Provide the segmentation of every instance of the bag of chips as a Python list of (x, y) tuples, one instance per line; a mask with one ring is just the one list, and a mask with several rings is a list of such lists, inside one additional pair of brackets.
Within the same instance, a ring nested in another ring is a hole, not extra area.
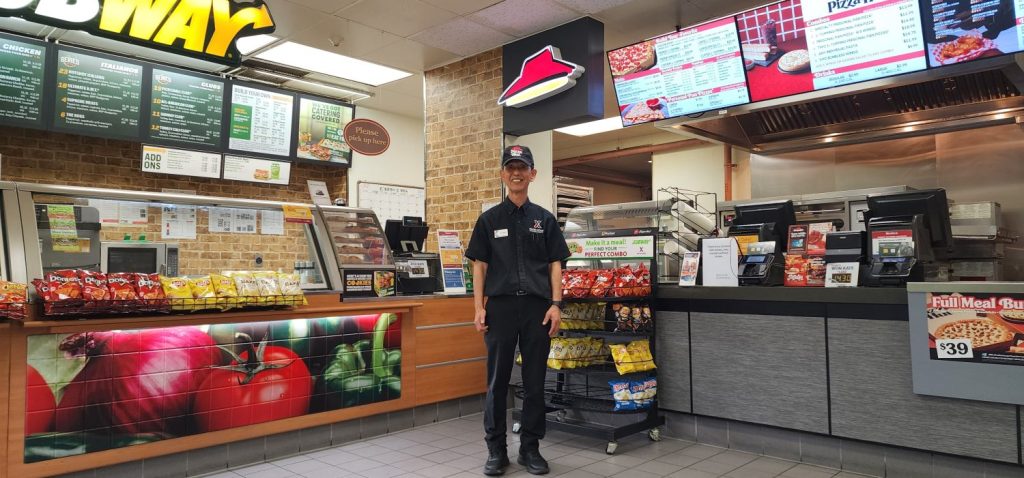
[(201, 277), (188, 279), (196, 310), (211, 309), (217, 307), (217, 296), (210, 276), (203, 276)]
[(161, 277), (160, 280), (164, 295), (170, 304), (172, 310), (184, 310), (186, 311), (195, 310), (195, 302), (188, 277)]
[(590, 297), (600, 298), (607, 297), (609, 290), (614, 286), (615, 270), (599, 270), (595, 272), (594, 279), (590, 291)]
[(646, 297), (652, 294), (650, 271), (642, 262), (633, 272), (636, 281), (633, 291), (633, 297)]
[(609, 349), (617, 370), (620, 375), (625, 375), (636, 371), (631, 357), (627, 349), (627, 346), (623, 344), (610, 344)]
[(565, 339), (566, 338), (556, 337), (551, 339), (551, 345), (547, 362), (548, 368), (559, 370), (565, 368), (566, 363), (567, 349)]
[(109, 293), (109, 297), (115, 307), (130, 303), (134, 306), (134, 302), (138, 300), (138, 293), (135, 285), (136, 279), (134, 273), (112, 273), (107, 275), (107, 285)]
[(634, 370), (639, 372), (652, 370), (656, 368), (653, 359), (648, 340), (644, 339), (631, 342), (627, 345), (627, 352), (633, 362)]
[(217, 274), (211, 274), (210, 277), (217, 299), (217, 306), (223, 310), (227, 310), (239, 307), (238, 293), (236, 288), (234, 279), (225, 275)]
[(141, 308), (148, 310), (165, 310), (168, 306), (160, 279), (160, 275), (155, 273), (152, 274), (136, 273), (134, 283)]
[(582, 270), (576, 269), (572, 270), (563, 271), (563, 297), (576, 298), (583, 298), (588, 296), (595, 276), (594, 271)]
[(301, 296), (301, 306), (309, 304), (304, 295), (304, 291), (302, 290), (300, 278), (298, 274), (290, 273), (278, 273), (277, 278), (281, 295), (285, 296), (284, 305), (300, 305), (296, 303), (296, 298)]
[(639, 381), (631, 381), (629, 387), (631, 398), (634, 403), (636, 409), (646, 409), (651, 407), (656, 396), (657, 390), (657, 380), (653, 377), (649, 377)]
[(238, 303), (243, 306), (248, 305), (255, 305), (262, 304), (266, 301), (260, 296), (259, 285), (251, 272), (229, 272), (225, 274), (234, 280), (238, 296)]
[(627, 411), (636, 409), (636, 403), (632, 400), (631, 386), (631, 382), (627, 380), (612, 380), (608, 382), (611, 388), (612, 396), (615, 403), (614, 407), (614, 411)]
[(25, 306), (27, 302), (27, 285), (19, 283), (4, 281), (0, 281), (0, 311), (7, 313), (7, 316), (24, 316)]
[(280, 300), (281, 292), (276, 272), (264, 271), (259, 271), (252, 274), (257, 286), (258, 291), (263, 305), (277, 305), (281, 303)]
[(105, 301), (110, 300), (110, 293), (107, 283), (107, 277), (105, 273), (83, 270), (78, 271), (82, 286), (82, 294), (86, 307), (106, 307)]
[(615, 297), (633, 297), (635, 293), (635, 288), (637, 285), (637, 280), (629, 264), (618, 269), (615, 276), (613, 289), (611, 290), (611, 294)]
[(82, 299), (81, 282), (77, 272), (78, 271), (66, 269), (64, 270), (59, 270), (46, 274), (45, 279), (49, 288), (52, 301), (72, 301)]

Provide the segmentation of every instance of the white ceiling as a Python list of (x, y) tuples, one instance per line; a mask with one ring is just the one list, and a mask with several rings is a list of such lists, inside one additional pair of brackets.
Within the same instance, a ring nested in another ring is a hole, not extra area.
[[(277, 26), (275, 36), (414, 73), (410, 78), (374, 88), (361, 87), (375, 96), (357, 104), (416, 118), (423, 117), (423, 72), (502, 45), (587, 15), (604, 21), (606, 32), (605, 47), (609, 49), (670, 31), (678, 25), (683, 26), (757, 6), (766, 0), (266, 0)], [(170, 62), (213, 72), (224, 72), (223, 66), (136, 47), (114, 45), (80, 34), (75, 34), (74, 41), (144, 58)], [(24, 22), (0, 18), (0, 28), (40, 36), (54, 33), (53, 29), (43, 29)], [(614, 95), (610, 89), (610, 79), (606, 77), (606, 111), (615, 114)], [(57, 39), (66, 33), (57, 29)]]

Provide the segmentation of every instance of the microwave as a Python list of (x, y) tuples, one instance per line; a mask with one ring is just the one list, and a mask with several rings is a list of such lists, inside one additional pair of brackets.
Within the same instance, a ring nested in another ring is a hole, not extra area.
[(100, 261), (101, 271), (105, 273), (131, 272), (146, 273), (158, 273), (168, 276), (178, 276), (179, 245), (175, 243), (103, 241), (101, 245), (101, 254)]

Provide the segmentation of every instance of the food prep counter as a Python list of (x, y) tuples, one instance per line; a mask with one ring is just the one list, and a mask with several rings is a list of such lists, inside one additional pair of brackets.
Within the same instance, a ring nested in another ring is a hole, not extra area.
[(659, 401), (663, 409), (680, 412), (675, 421), (692, 424), (682, 434), (692, 439), (795, 459), (810, 457), (811, 462), (839, 468), (841, 455), (878, 461), (859, 469), (865, 472), (881, 472), (882, 455), (912, 453), (896, 447), (923, 450), (929, 461), (931, 452), (1013, 464), (1020, 463), (1020, 427), (1018, 406), (1012, 404), (942, 398), (915, 394), (911, 360), (911, 340), (907, 290), (894, 288), (817, 289), (744, 287), (660, 287), (658, 291)]

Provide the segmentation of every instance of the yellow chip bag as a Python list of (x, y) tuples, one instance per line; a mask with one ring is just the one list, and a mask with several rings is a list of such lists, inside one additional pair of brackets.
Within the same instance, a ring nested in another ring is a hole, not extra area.
[(252, 274), (257, 284), (259, 295), (263, 301), (262, 303), (266, 305), (278, 305), (280, 301), (281, 292), (276, 272), (260, 271)]
[(224, 275), (216, 274), (211, 274), (210, 279), (216, 295), (218, 307), (224, 310), (228, 310), (239, 306), (237, 290), (233, 279)]
[(565, 367), (566, 347), (565, 339), (556, 337), (552, 339), (547, 364), (549, 368), (559, 370)]
[(620, 375), (623, 375), (635, 372), (636, 370), (633, 364), (626, 345), (620, 344), (613, 344), (609, 346), (613, 360), (616, 366), (616, 369)]
[(230, 272), (226, 274), (234, 280), (238, 296), (238, 301), (239, 305), (257, 305), (265, 302), (260, 295), (258, 283), (251, 272)]
[(188, 277), (170, 277), (160, 276), (161, 285), (172, 310), (194, 310), (195, 303)]
[(217, 307), (217, 297), (212, 280), (210, 276), (203, 276), (189, 279), (189, 283), (197, 308), (213, 308)]
[(308, 304), (301, 286), (300, 278), (298, 274), (290, 273), (278, 273), (277, 277), (280, 289), (281, 295), (288, 298), (284, 301), (286, 305), (299, 305), (295, 299), (296, 296), (301, 297), (301, 305), (306, 305)]
[(653, 359), (648, 340), (640, 340), (631, 342), (627, 346), (627, 350), (629, 355), (634, 363), (636, 371), (648, 371), (656, 368)]

